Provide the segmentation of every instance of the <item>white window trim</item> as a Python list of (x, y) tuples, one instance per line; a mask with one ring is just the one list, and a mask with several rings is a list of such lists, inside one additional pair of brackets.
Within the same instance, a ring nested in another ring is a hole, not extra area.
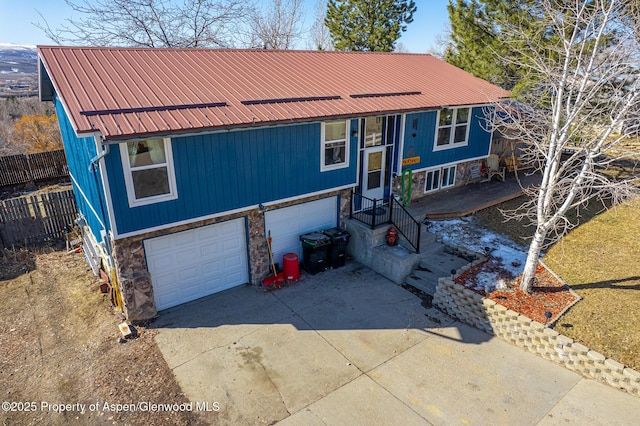
[[(449, 188), (455, 186), (457, 169), (457, 165), (452, 165), (450, 166), (446, 166), (441, 168), (441, 170), (440, 174), (441, 182), (440, 189)], [(444, 174), (444, 169), (454, 170), (453, 171), (453, 183), (445, 185), (442, 181)]]
[[(325, 150), (326, 144), (330, 143), (341, 142), (341, 139), (328, 141), (325, 140), (325, 131), (326, 122), (321, 123), (320, 165), (320, 172), (336, 170), (349, 167), (350, 157), (350, 145), (351, 141), (350, 128), (350, 119), (345, 119), (345, 160), (343, 163), (328, 165), (325, 164)], [(330, 122), (341, 121), (343, 120), (334, 120)]]
[[(425, 194), (435, 192), (444, 189), (454, 187), (456, 182), (457, 164), (451, 164), (449, 165), (435, 167), (424, 170), (425, 175), (423, 191)], [(438, 177), (438, 186), (435, 188), (427, 189), (427, 174), (431, 172), (435, 172), (437, 171), (439, 172)], [(444, 169), (453, 169), (454, 176), (453, 183), (445, 185), (442, 181), (444, 174)]]
[[(438, 151), (456, 148), (466, 146), (468, 146), (470, 129), (471, 125), (473, 108), (470, 105), (465, 107), (446, 108), (452, 110), (454, 113), (452, 121), (450, 135), (448, 144), (444, 145), (438, 145), (438, 135), (440, 127), (450, 127), (448, 126), (439, 126), (441, 110), (438, 110), (436, 121), (433, 151)], [(469, 113), (468, 120), (466, 124), (467, 128), (466, 129), (465, 138), (463, 142), (454, 143), (456, 122), (457, 122), (457, 113), (459, 109), (469, 109)]]
[(127, 142), (119, 144), (124, 177), (129, 205), (129, 207), (137, 207), (166, 201), (173, 200), (178, 198), (174, 166), (171, 145), (171, 138), (163, 138), (164, 143), (165, 155), (169, 188), (169, 193), (137, 199), (135, 193), (132, 176), (132, 170), (130, 164)]

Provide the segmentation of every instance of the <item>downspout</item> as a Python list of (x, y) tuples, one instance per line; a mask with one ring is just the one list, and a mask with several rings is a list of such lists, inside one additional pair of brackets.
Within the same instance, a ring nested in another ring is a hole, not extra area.
[[(95, 134), (94, 139), (97, 149), (98, 144), (102, 145), (102, 151), (100, 152), (90, 160), (89, 170), (94, 176), (95, 183), (96, 189), (100, 189), (97, 173), (99, 167), (98, 162), (103, 158), (110, 152), (110, 148), (109, 144), (103, 144), (103, 137)], [(107, 214), (105, 214), (105, 209), (103, 201), (101, 196), (99, 197), (100, 209), (102, 214), (103, 220), (108, 221), (109, 218)], [(102, 236), (103, 240), (103, 243), (105, 243), (106, 231), (106, 227), (103, 231), (105, 235)], [(110, 247), (107, 247), (107, 251), (109, 255), (111, 255), (111, 251)], [(97, 192), (100, 194), (100, 191)]]
[(110, 152), (110, 146), (110, 144), (103, 145), (103, 150), (90, 160), (89, 172), (91, 169), (96, 167), (96, 164)]
[[(118, 282), (118, 276), (113, 258), (111, 242), (109, 240), (111, 237), (111, 231), (107, 232), (105, 228), (102, 237), (102, 246), (107, 254), (108, 271), (110, 280), (114, 294), (112, 301), (119, 312), (124, 312), (124, 306)], [(98, 162), (106, 156), (110, 151), (110, 144), (102, 144), (103, 140), (102, 136), (96, 135), (95, 138), (96, 146), (100, 143), (104, 149), (90, 160), (89, 171), (93, 172), (97, 188), (98, 186), (98, 179), (95, 174), (98, 167)], [(102, 199), (100, 199), (100, 206), (103, 217), (107, 220), (109, 220), (108, 214), (105, 214), (105, 211)]]

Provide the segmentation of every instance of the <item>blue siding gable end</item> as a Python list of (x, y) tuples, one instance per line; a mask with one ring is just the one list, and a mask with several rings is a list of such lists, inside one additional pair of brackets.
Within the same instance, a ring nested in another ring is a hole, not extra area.
[(98, 167), (91, 167), (91, 159), (97, 155), (94, 137), (85, 137), (81, 138), (77, 136), (60, 101), (56, 96), (54, 100), (56, 112), (62, 136), (64, 148), (73, 185), (75, 197), (79, 211), (84, 217), (95, 238), (101, 243), (101, 231), (109, 231), (109, 226), (104, 199), (104, 189)]

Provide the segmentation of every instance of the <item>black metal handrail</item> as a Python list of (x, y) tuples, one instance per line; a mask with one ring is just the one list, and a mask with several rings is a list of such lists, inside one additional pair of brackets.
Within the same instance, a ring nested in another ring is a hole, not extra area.
[(377, 225), (384, 224), (391, 224), (395, 226), (398, 231), (419, 254), (420, 247), (421, 225), (405, 208), (400, 202), (393, 197), (390, 197), (378, 200), (369, 198), (354, 192), (352, 195), (352, 201), (350, 211), (350, 218), (357, 220), (375, 229)]
[(390, 216), (389, 221), (395, 226), (397, 230), (412, 246), (418, 254), (420, 251), (421, 225), (406, 209), (401, 202), (400, 202), (394, 197), (390, 197)]

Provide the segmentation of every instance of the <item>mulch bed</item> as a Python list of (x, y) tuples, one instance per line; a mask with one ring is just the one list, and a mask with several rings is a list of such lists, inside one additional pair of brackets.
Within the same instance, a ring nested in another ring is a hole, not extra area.
[[(500, 262), (491, 257), (486, 261), (473, 267), (458, 276), (454, 281), (459, 284), (503, 306), (542, 324), (552, 324), (570, 307), (580, 299), (571, 289), (543, 266), (539, 265), (536, 271), (536, 282), (530, 294), (525, 293), (519, 289), (520, 281), (520, 276), (514, 277), (506, 270), (502, 266)], [(498, 290), (492, 291), (487, 295), (485, 290), (478, 288), (478, 274), (485, 272), (495, 274), (505, 282), (505, 288)]]

